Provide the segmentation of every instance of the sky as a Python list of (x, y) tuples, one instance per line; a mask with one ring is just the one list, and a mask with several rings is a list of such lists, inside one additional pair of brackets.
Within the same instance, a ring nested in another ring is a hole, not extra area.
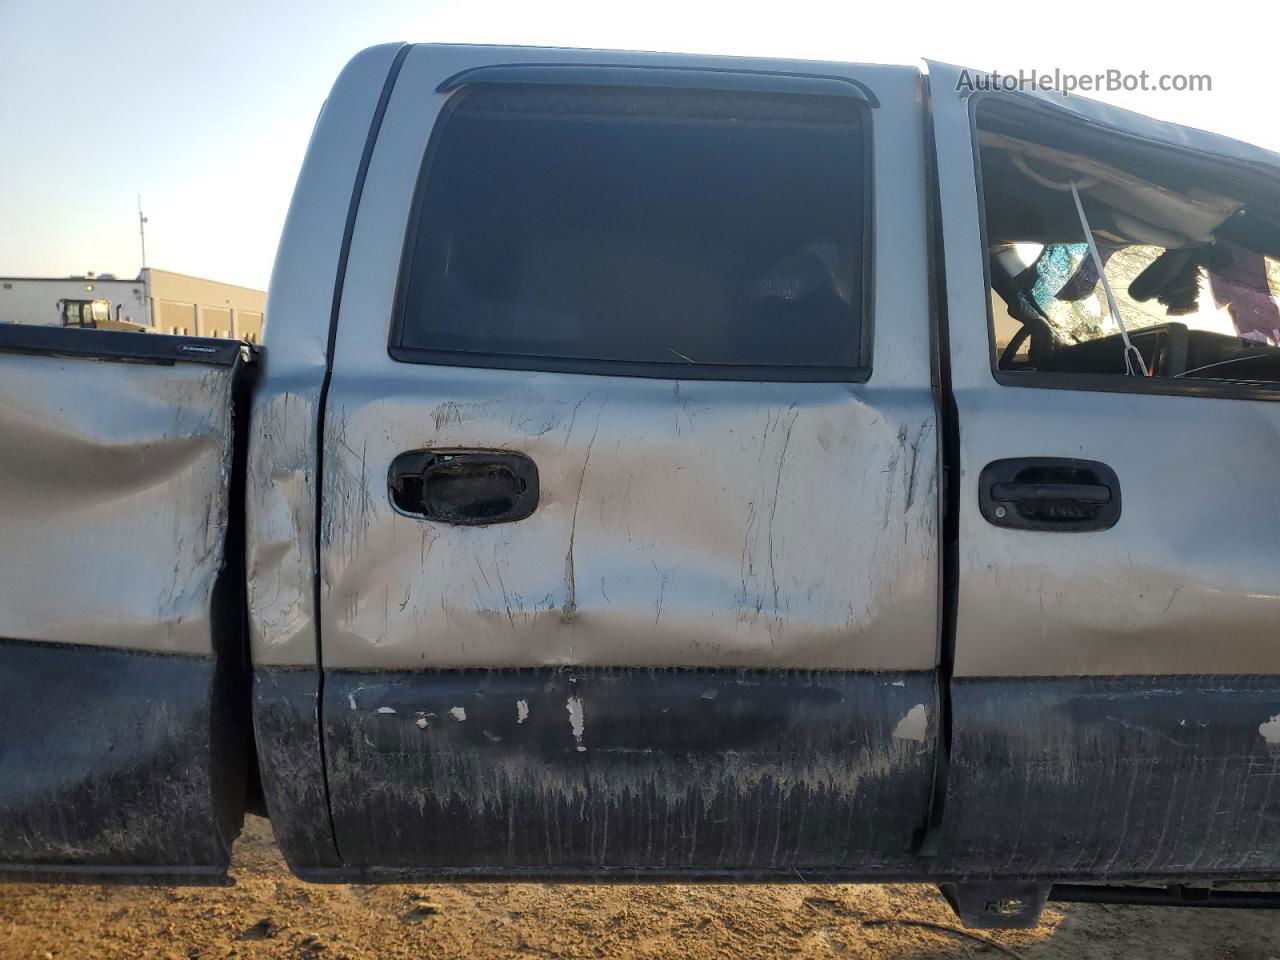
[(143, 196), (148, 265), (265, 289), (290, 195), (316, 115), (342, 65), (362, 47), (393, 40), (579, 46), (919, 65), (926, 58), (1005, 72), (1034, 69), (1090, 73), (1113, 68), (1131, 72), (1210, 74), (1212, 92), (1096, 94), (1097, 99), (1280, 150), (1280, 128), (1269, 92), (1275, 83), (1275, 35), (1280, 16), (1268, 3), (1215, 0), (1204, 17), (1148, 2), (1002, 4), (998, 3), (850, 2), (699, 3), (693, 0), (610, 3), (605, 0), (526, 0), (517, 3), (449, 0), (217, 0), (0, 0), (0, 275), (62, 276), (90, 271), (135, 277), (140, 265), (137, 195)]

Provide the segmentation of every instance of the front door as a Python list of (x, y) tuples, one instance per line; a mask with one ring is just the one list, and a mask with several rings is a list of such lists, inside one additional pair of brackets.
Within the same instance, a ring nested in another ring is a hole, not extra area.
[(1266, 876), (1280, 869), (1280, 552), (1280, 516), (1274, 508), (1280, 457), (1280, 355), (1276, 300), (1280, 242), (1277, 196), (1263, 151), (1094, 105), (1015, 94), (966, 96), (957, 71), (935, 67), (930, 79), (934, 97), (954, 395), (959, 424), (958, 554), (952, 749), (941, 857), (949, 869), (1053, 877)]

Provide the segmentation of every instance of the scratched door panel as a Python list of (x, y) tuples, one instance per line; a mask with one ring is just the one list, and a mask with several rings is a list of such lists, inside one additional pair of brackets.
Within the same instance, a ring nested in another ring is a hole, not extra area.
[(910, 872), (911, 842), (924, 816), (936, 731), (932, 717), (933, 679), (931, 671), (890, 672), (580, 667), (507, 670), (329, 671), (325, 703), (335, 824), (352, 877), (378, 880), (412, 877), (750, 877), (833, 878)]
[(248, 354), (238, 342), (152, 336), (115, 331), (0, 324), (0, 881), (223, 882), (243, 813), (248, 742), (240, 709), (248, 682), (241, 630), (242, 590), (238, 449), (250, 371)]
[[(846, 385), (716, 383), (421, 366), (366, 381), (345, 378), (331, 399), (325, 463), (326, 666), (331, 668), (512, 667), (566, 665), (706, 666), (905, 670), (930, 667), (936, 598), (934, 533), (936, 464), (932, 403), (927, 394), (891, 397), (889, 410)], [(387, 497), (387, 465), (403, 450), (434, 447), (515, 449), (538, 465), (541, 495), (535, 514), (517, 523), (476, 527), (427, 522), (396, 510)]]
[[(435, 48), (412, 50), (390, 100), (355, 225), (337, 335), (323, 447), (321, 564), (325, 742), (334, 825), (348, 876), (792, 875), (796, 869), (849, 877), (906, 869), (927, 814), (936, 744), (938, 442), (931, 380), (917, 74), (906, 70), (716, 59), (719, 68), (856, 77), (875, 97), (867, 112), (867, 208), (894, 210), (893, 223), (867, 220), (867, 337), (861, 373), (773, 379), (768, 369), (738, 379), (683, 376), (678, 362), (630, 376), (597, 369), (508, 369), (482, 363), (398, 362), (388, 351), (413, 197), (445, 78), (511, 58), (499, 48)], [(537, 465), (537, 506), (523, 520), (485, 525), (442, 523), (397, 507), (388, 495), (388, 470), (405, 451), (486, 451), (522, 455)], [(689, 70), (705, 62), (680, 57), (521, 50), (520, 61), (597, 63), (610, 57), (638, 67)], [(480, 120), (525, 106), (515, 93), (474, 112)], [(711, 296), (689, 323), (727, 319)], [(901, 283), (904, 262), (922, 282)], [(720, 109), (695, 98), (687, 109)]]
[[(1160, 376), (1129, 378), (1122, 372), (1048, 383), (1043, 372), (994, 372), (988, 290), (974, 113), (953, 69), (935, 65), (933, 87), (949, 309), (951, 371), (959, 423), (958, 591), (952, 699), (952, 751), (938, 866), (946, 870), (1068, 878), (1274, 877), (1280, 869), (1280, 645), (1275, 642), (1280, 603), (1280, 518), (1267, 508), (1280, 460), (1280, 413), (1273, 384), (1234, 384)], [(1107, 529), (1071, 532), (1002, 528), (981, 511), (984, 467), (1001, 460), (1040, 457), (1099, 462), (1113, 469), (1122, 503), (1118, 521)], [(1031, 110), (1058, 143), (1081, 137), (1081, 121), (1109, 136), (1075, 140), (1096, 151), (1145, 148), (1149, 163), (1137, 176), (1177, 167), (1168, 143), (1194, 144), (1200, 160), (1251, 152), (1251, 147), (1083, 101), (998, 96), (979, 101), (976, 116), (982, 130), (990, 108)], [(1195, 180), (1204, 190), (1235, 189), (1206, 169)], [(984, 187), (989, 204), (1006, 185), (990, 176)]]

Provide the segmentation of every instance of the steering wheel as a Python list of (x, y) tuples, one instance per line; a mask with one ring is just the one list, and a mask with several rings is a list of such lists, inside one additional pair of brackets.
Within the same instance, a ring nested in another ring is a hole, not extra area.
[(1023, 324), (1010, 340), (1002, 352), (999, 359), (999, 369), (1004, 370), (1011, 369), (1018, 352), (1027, 339), (1032, 335), (1032, 327), (1028, 324)]
[(1054, 339), (1051, 330), (1043, 319), (1037, 317), (1035, 321), (1023, 321), (1022, 325), (1013, 336), (1000, 354), (998, 366), (1001, 370), (1013, 369), (1014, 361), (1019, 350), (1029, 337), (1032, 341), (1029, 356), (1029, 362), (1039, 369), (1043, 364), (1047, 355), (1052, 353)]

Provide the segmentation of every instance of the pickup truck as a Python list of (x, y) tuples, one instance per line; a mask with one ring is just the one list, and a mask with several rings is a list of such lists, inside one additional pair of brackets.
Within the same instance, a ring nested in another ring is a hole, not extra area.
[(1074, 97), (966, 83), (967, 70), (556, 49), (394, 44), (364, 50), (342, 72), (320, 114), (293, 197), (271, 279), (264, 344), (11, 325), (0, 332), (0, 877), (14, 880), (222, 884), (244, 813), (266, 814), (292, 871), (309, 881), (935, 882), (971, 926), (1034, 925), (1047, 899), (1276, 907), (1280, 854), (1280, 155)]

